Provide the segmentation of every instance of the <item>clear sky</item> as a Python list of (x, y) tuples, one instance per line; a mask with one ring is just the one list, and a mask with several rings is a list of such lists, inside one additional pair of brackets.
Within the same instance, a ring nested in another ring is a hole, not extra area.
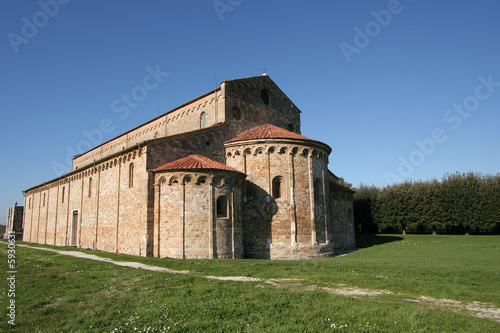
[[(359, 1), (351, 0), (297, 1), (232, 0), (184, 1), (81, 0), (0, 1), (0, 95), (2, 156), (0, 166), (0, 223), (5, 223), (7, 207), (24, 201), (22, 191), (69, 171), (70, 156), (113, 137), (212, 89), (223, 80), (261, 75), (264, 70), (302, 111), (302, 135), (328, 143), (333, 148), (329, 169), (358, 187), (360, 183), (382, 186), (407, 179), (439, 179), (446, 173), (471, 171), (496, 174), (500, 171), (500, 2), (492, 0), (465, 1), (405, 0)], [(135, 98), (127, 104), (120, 98), (134, 93)], [(144, 82), (144, 78), (152, 73), (157, 80)], [(129, 112), (115, 112), (126, 104)]]

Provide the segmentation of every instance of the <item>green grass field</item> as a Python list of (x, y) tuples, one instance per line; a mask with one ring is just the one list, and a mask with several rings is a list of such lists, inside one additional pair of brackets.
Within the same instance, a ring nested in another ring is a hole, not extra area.
[[(299, 261), (237, 260), (182, 260), (147, 258), (70, 248), (64, 248), (17, 242), (38, 247), (85, 252), (120, 261), (132, 261), (179, 270), (189, 270), (190, 274), (173, 274), (137, 269), (16, 246), (16, 332), (292, 332), (316, 332), (331, 331), (354, 332), (500, 332), (500, 237), (494, 236), (367, 235), (358, 237), (359, 250), (344, 256)], [(0, 298), (0, 331), (9, 332), (12, 328), (6, 310), (9, 302), (7, 282), (3, 282)], [(7, 280), (7, 244), (0, 244), (0, 267), (2, 282)], [(253, 282), (223, 281), (205, 278), (205, 276), (241, 276), (261, 279)], [(353, 290), (374, 291), (376, 296), (366, 296), (356, 292), (347, 296), (334, 293)]]

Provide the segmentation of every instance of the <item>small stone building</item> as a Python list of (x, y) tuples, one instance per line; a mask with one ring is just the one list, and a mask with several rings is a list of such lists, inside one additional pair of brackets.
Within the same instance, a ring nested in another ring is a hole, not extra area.
[(334, 174), (327, 169), (331, 148), (325, 143), (300, 135), (300, 111), (267, 75), (247, 78), (222, 82), (221, 86), (106, 142), (83, 154), (74, 157), (72, 171), (57, 178), (25, 190), (24, 241), (71, 246), (144, 256), (180, 258), (250, 258), (297, 259), (333, 255), (336, 248), (355, 248), (352, 206), (352, 191), (339, 185)]
[(3, 234), (3, 238), (8, 238), (9, 234), (13, 232), (15, 233), (15, 239), (19, 240), (23, 239), (23, 206), (17, 206), (17, 202), (16, 205), (8, 208), (7, 221), (6, 220), (5, 233)]

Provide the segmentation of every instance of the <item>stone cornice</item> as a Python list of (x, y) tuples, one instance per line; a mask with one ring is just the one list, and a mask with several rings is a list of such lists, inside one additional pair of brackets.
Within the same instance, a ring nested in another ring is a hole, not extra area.
[(62, 185), (76, 179), (81, 179), (81, 178), (97, 172), (103, 170), (113, 167), (120, 163), (128, 161), (142, 155), (145, 151), (145, 146), (136, 145), (138, 146), (129, 148), (94, 162), (92, 165), (88, 165), (82, 168), (71, 171), (58, 177), (25, 190), (23, 193), (27, 193), (36, 190), (40, 191), (44, 191), (54, 187)]
[(294, 139), (272, 138), (266, 138), (264, 139), (254, 139), (232, 142), (228, 142), (224, 143), (225, 148), (241, 147), (246, 146), (259, 145), (263, 145), (282, 144), (291, 146), (296, 145), (306, 146), (320, 149), (324, 150), (329, 155), (332, 151), (331, 147), (324, 143), (317, 141), (312, 140)]

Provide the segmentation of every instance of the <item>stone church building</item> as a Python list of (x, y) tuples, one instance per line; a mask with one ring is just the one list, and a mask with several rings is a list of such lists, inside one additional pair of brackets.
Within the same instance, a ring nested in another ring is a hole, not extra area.
[(94, 148), (73, 158), (72, 171), (57, 178), (25, 190), (23, 241), (54, 245), (68, 246), (144, 256), (179, 258), (243, 258), (298, 259), (333, 255), (336, 248), (355, 248), (352, 196), (354, 192), (336, 183), (337, 177), (327, 169), (331, 149), (327, 144), (301, 135), (300, 111), (269, 77), (265, 75), (222, 82), (220, 86)]

